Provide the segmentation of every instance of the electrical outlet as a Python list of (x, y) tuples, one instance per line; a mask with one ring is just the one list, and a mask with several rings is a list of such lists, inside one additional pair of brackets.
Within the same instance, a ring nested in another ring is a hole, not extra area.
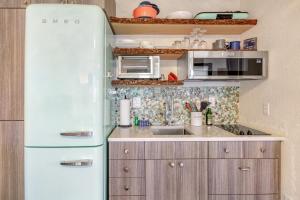
[(132, 102), (132, 107), (135, 108), (140, 108), (141, 106), (141, 98), (139, 97), (133, 97)]
[(264, 103), (263, 106), (263, 114), (266, 116), (270, 116), (270, 103)]
[(210, 96), (209, 99), (210, 105), (211, 107), (215, 107), (216, 105), (216, 98), (212, 96)]

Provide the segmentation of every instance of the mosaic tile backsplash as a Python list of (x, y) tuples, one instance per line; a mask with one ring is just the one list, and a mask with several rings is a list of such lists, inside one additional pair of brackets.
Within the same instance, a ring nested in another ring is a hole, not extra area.
[[(125, 96), (130, 99), (134, 97), (141, 97), (141, 108), (131, 108), (131, 117), (138, 116), (140, 120), (141, 118), (149, 119), (151, 123), (164, 124), (165, 120), (170, 118), (169, 112), (166, 112), (168, 106), (173, 105), (173, 111), (171, 115), (171, 118), (175, 125), (181, 125), (185, 123), (190, 123), (190, 112), (185, 107), (185, 102), (192, 102), (199, 106), (201, 101), (208, 101), (211, 97), (215, 98), (215, 105), (211, 106), (213, 113), (213, 118), (214, 124), (232, 124), (237, 123), (239, 112), (239, 87), (234, 86), (232, 87), (192, 87), (188, 88), (182, 87), (173, 87), (151, 88), (136, 87), (136, 88), (129, 87), (121, 88), (116, 88), (116, 92), (114, 96), (114, 102), (113, 106), (115, 110), (113, 118), (118, 125), (119, 118), (119, 103)], [(206, 120), (204, 116), (202, 120)]]

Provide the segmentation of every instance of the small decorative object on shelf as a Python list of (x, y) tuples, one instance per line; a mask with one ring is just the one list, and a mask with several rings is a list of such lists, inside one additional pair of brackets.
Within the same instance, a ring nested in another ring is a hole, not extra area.
[(243, 49), (248, 50), (257, 50), (257, 37), (253, 38), (245, 39), (243, 42)]

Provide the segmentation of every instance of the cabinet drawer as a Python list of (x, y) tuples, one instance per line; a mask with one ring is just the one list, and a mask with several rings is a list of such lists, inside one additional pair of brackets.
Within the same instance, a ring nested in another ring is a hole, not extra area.
[(174, 159), (175, 157), (175, 142), (146, 142), (145, 145), (145, 158), (148, 159)]
[(206, 142), (176, 142), (175, 145), (176, 148), (175, 153), (175, 158), (178, 159), (185, 159), (202, 158), (207, 158), (208, 156), (208, 143)]
[(267, 142), (261, 141), (263, 142), (258, 141), (260, 142), (244, 142), (244, 157), (247, 158), (280, 158), (281, 150), (281, 143), (279, 142)]
[(145, 158), (150, 160), (150, 159), (154, 160), (155, 159), (190, 159), (203, 158), (207, 158), (208, 156), (208, 143), (206, 142), (146, 142), (145, 145)]
[(145, 196), (111, 196), (110, 195), (109, 200), (144, 200), (146, 199)]
[(228, 194), (275, 194), (279, 192), (279, 161), (276, 159), (209, 159), (209, 194), (221, 195)]
[(112, 142), (110, 143), (109, 144), (109, 159), (144, 159), (144, 142)]
[(210, 195), (209, 198), (209, 200), (280, 200), (279, 195)]
[(145, 191), (144, 180), (143, 178), (110, 178), (109, 181), (109, 195), (112, 196), (116, 195), (125, 196), (141, 196), (145, 195)]
[(114, 178), (121, 177), (133, 177), (131, 178), (138, 177), (144, 177), (145, 170), (145, 161), (143, 160), (110, 160), (109, 163), (109, 177), (116, 177)]
[(210, 142), (209, 145), (209, 158), (243, 158), (243, 142)]

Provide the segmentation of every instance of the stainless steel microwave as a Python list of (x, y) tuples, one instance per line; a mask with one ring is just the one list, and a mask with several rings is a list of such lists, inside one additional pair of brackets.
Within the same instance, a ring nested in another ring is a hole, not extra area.
[(118, 56), (117, 67), (117, 78), (120, 79), (159, 79), (161, 75), (160, 74), (160, 57), (158, 56)]
[(181, 80), (250, 80), (263, 79), (267, 76), (268, 58), (268, 52), (264, 51), (189, 51), (178, 61), (178, 75)]

